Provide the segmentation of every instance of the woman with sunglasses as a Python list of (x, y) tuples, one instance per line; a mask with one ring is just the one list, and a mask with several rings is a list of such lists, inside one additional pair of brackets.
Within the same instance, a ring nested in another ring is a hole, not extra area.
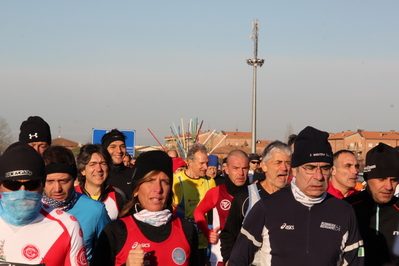
[(125, 206), (120, 215), (120, 219), (111, 222), (104, 229), (97, 243), (90, 266), (137, 265), (198, 265), (197, 249), (198, 245), (198, 234), (191, 222), (172, 216), (172, 182), (173, 178), (172, 167), (172, 159), (163, 151), (151, 151), (142, 154), (137, 158), (135, 166), (135, 173), (132, 179), (136, 186), (133, 191), (132, 200)]

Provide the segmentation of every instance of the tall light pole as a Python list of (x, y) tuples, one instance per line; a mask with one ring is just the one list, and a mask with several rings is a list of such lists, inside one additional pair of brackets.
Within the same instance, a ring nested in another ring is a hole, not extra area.
[(264, 63), (264, 59), (259, 59), (257, 58), (258, 50), (258, 36), (259, 22), (260, 21), (256, 20), (252, 22), (253, 35), (249, 37), (254, 40), (254, 58), (252, 59), (248, 59), (246, 60), (247, 64), (253, 66), (253, 83), (252, 104), (252, 130), (251, 149), (251, 153), (256, 153), (256, 101), (257, 79), (257, 66), (261, 67)]

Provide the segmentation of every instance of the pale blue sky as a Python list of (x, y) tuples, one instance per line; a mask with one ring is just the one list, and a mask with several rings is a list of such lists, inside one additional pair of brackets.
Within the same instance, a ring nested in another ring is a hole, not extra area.
[(16, 140), (21, 122), (31, 115), (40, 115), (50, 124), (54, 138), (58, 136), (60, 126), (62, 137), (85, 143), (90, 140), (92, 128), (108, 128), (133, 129), (137, 131), (136, 145), (156, 144), (146, 128), (150, 128), (159, 139), (169, 135), (169, 127), (174, 123), (179, 126), (182, 117), (186, 125), (192, 117), (204, 121), (203, 130), (251, 131), (252, 69), (244, 60), (253, 57), (253, 42), (249, 37), (252, 33), (252, 19), (260, 20), (259, 45), (259, 58), (265, 59), (264, 67), (258, 69), (258, 115), (257, 138), (266, 140), (283, 139), (290, 123), (296, 133), (308, 125), (330, 132), (363, 129), (373, 131), (399, 130), (398, 122), (399, 92), (399, 1), (350, 1), (346, 0), (326, 1), (295, 0), (285, 1), (150, 1), (0, 1), (0, 86), (2, 94), (0, 98), (0, 115), (7, 120)]

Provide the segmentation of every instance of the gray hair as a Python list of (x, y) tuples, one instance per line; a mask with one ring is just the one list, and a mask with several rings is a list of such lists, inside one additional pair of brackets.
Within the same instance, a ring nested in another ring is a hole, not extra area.
[(291, 156), (292, 152), (288, 145), (280, 141), (276, 140), (276, 141), (270, 143), (264, 150), (262, 154), (262, 161), (265, 162), (266, 162), (272, 158), (274, 153), (277, 152), (281, 153), (288, 156)]
[(203, 144), (199, 143), (195, 143), (189, 150), (187, 154), (186, 160), (192, 160), (190, 161), (194, 160), (194, 157), (195, 153), (200, 152), (207, 154), (207, 150), (205, 146)]

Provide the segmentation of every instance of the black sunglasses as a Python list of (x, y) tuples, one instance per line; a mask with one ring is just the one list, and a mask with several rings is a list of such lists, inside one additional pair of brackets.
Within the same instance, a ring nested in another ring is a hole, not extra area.
[(251, 161), (252, 164), (260, 164), (260, 162), (258, 161)]
[(12, 191), (16, 191), (20, 189), (23, 184), (25, 188), (25, 189), (29, 191), (33, 191), (38, 189), (37, 188), (41, 185), (42, 181), (40, 180), (33, 180), (24, 182), (13, 180), (4, 180), (2, 184), (5, 188)]

